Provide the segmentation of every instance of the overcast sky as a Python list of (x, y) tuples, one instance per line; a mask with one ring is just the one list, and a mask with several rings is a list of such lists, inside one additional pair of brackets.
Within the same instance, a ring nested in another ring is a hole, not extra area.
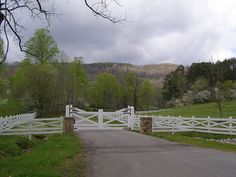
[[(103, 19), (94, 17), (89, 9), (84, 5), (83, 0), (55, 0), (55, 7), (57, 12), (62, 14), (59, 19), (53, 19), (49, 29), (60, 49), (64, 51), (70, 56), (82, 56), (85, 63), (100, 62), (122, 62), (136, 64), (151, 64), (166, 63), (191, 64), (192, 62), (220, 60), (236, 56), (236, 0), (119, 0), (122, 7), (117, 6), (111, 7), (114, 16), (127, 17), (127, 21), (119, 24), (115, 24)], [(27, 18), (24, 22), (26, 29), (23, 34), (25, 42), (32, 36), (36, 28), (43, 27), (43, 24), (38, 21)], [(11, 47), (7, 61), (19, 61), (23, 58), (24, 54), (20, 53), (16, 43), (11, 43)]]

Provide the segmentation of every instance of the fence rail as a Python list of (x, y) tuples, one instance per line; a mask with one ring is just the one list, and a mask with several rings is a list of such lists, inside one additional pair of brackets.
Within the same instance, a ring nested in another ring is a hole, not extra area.
[(168, 111), (172, 109), (161, 109), (159, 110), (155, 110), (141, 111), (135, 111), (136, 114), (146, 114), (159, 112)]
[[(233, 117), (225, 118), (209, 118), (211, 117), (203, 118), (199, 118), (191, 117), (193, 118), (177, 117), (173, 117), (153, 116), (146, 116), (152, 118), (152, 131), (155, 132), (173, 132), (171, 133), (178, 132), (191, 131), (200, 132), (231, 135), (236, 135), (236, 119), (232, 118)], [(135, 116), (137, 117), (133, 120), (136, 121), (135, 126), (136, 124), (135, 128), (138, 129), (139, 121), (138, 123), (140, 117), (145, 117), (143, 116)]]
[(63, 119), (62, 117), (56, 118), (34, 118), (36, 117), (36, 113), (32, 113), (30, 114), (24, 114), (6, 117), (0, 119), (0, 135), (24, 135), (43, 134), (62, 133), (63, 129)]
[(22, 114), (11, 116), (7, 116), (3, 118), (2, 116), (0, 119), (0, 134), (3, 134), (1, 133), (11, 129), (18, 124), (25, 123), (32, 121), (36, 116), (36, 113), (30, 113), (28, 114)]

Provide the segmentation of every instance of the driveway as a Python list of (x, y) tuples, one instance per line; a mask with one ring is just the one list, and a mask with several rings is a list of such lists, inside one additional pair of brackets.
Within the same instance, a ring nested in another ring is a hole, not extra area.
[(89, 156), (91, 169), (90, 172), (90, 177), (236, 177), (236, 154), (228, 153), (209, 149), (194, 147), (193, 146), (176, 143), (136, 133), (120, 130), (86, 130), (88, 131), (83, 130), (78, 132), (85, 144)]

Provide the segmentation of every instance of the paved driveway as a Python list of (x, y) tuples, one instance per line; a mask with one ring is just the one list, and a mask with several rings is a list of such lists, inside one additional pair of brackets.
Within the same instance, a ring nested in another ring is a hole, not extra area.
[(85, 131), (79, 131), (80, 136), (84, 141), (89, 155), (91, 168), (91, 177), (236, 177), (236, 154), (226, 153), (219, 151), (189, 146), (152, 137), (131, 132), (118, 130), (114, 131), (96, 130), (92, 130)]

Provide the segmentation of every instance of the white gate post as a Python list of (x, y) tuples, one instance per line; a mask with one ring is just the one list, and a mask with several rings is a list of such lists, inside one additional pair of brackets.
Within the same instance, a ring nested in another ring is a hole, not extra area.
[(231, 135), (232, 135), (233, 132), (232, 131), (233, 128), (232, 123), (232, 117), (229, 117), (229, 127)]
[(28, 137), (31, 142), (32, 139), (32, 134), (31, 133), (32, 129), (31, 131), (32, 127), (32, 122), (30, 121), (28, 125), (29, 130), (29, 134)]
[(69, 111), (69, 117), (72, 117), (72, 110), (73, 106), (71, 105), (70, 104)]
[(65, 117), (70, 117), (70, 106), (68, 105), (66, 105), (65, 112)]
[(98, 123), (100, 128), (104, 127), (103, 126), (103, 109), (99, 109), (98, 112)]
[(134, 120), (135, 116), (134, 112), (134, 108), (132, 105), (130, 108), (131, 111), (130, 116), (130, 127), (132, 131), (134, 127)]
[(128, 107), (128, 114), (129, 112), (128, 119), (128, 128), (131, 128), (131, 109), (129, 105)]

